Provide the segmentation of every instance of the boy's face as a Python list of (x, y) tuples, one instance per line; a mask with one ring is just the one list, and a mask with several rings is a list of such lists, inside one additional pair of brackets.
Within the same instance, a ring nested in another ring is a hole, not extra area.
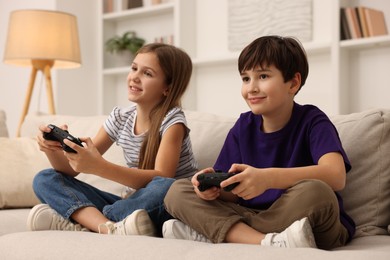
[(281, 71), (272, 65), (267, 67), (255, 67), (254, 69), (245, 71), (241, 73), (242, 85), (241, 93), (253, 113), (258, 115), (269, 116), (273, 115), (277, 116), (281, 113), (289, 111), (293, 102), (294, 96), (297, 90), (295, 82), (295, 78), (285, 83)]

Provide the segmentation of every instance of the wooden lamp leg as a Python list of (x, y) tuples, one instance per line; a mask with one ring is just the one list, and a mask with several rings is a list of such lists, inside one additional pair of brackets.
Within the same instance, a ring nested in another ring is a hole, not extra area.
[(34, 86), (36, 76), (38, 69), (34, 67), (33, 66), (32, 70), (28, 87), (27, 91), (23, 108), (22, 113), (17, 131), (17, 137), (20, 137), (21, 127), (28, 112), (32, 94)]
[(44, 73), (46, 81), (46, 90), (48, 101), (49, 112), (52, 114), (55, 114), (55, 109), (54, 102), (52, 85), (50, 69), (51, 69), (51, 67), (50, 65), (46, 65), (44, 69)]
[(24, 121), (29, 109), (30, 103), (35, 82), (36, 75), (39, 70), (45, 75), (46, 83), (46, 88), (48, 100), (48, 106), (50, 114), (55, 114), (55, 109), (54, 102), (52, 85), (51, 76), (50, 70), (54, 63), (54, 61), (50, 60), (32, 60), (32, 71), (29, 84), (21, 117), (17, 131), (17, 137), (20, 137), (21, 131), (21, 127)]

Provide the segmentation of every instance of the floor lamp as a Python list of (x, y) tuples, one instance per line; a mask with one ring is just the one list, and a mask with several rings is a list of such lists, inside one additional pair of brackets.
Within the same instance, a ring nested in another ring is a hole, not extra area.
[(62, 12), (46, 10), (18, 10), (11, 12), (10, 16), (6, 46), (4, 56), (4, 63), (22, 66), (32, 66), (32, 70), (23, 108), (16, 136), (20, 136), (21, 126), (28, 112), (36, 77), (38, 71), (42, 72), (45, 78), (49, 113), (55, 115), (55, 109), (51, 76), (51, 68), (72, 68), (79, 67), (81, 63), (80, 51), (76, 16)]

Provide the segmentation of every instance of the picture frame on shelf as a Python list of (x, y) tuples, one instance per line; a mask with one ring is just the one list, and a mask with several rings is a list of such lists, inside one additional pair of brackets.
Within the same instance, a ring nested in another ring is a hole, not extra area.
[(254, 1), (228, 0), (228, 49), (231, 51), (240, 51), (254, 39), (260, 36), (275, 34), (283, 36), (293, 36), (297, 38), (302, 42), (308, 42), (312, 41), (313, 14), (312, 5), (312, 0), (296, 0), (292, 1), (288, 0), (273, 1), (263, 0)]

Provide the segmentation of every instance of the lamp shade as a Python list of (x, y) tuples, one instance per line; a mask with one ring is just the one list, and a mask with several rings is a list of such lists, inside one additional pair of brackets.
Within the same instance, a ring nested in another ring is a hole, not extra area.
[(47, 10), (18, 10), (12, 12), (10, 16), (7, 40), (4, 56), (4, 63), (22, 66), (31, 66), (31, 60), (50, 60), (54, 61), (53, 67), (64, 68), (72, 68), (80, 66), (81, 62), (78, 32), (77, 25), (77, 20), (75, 16), (67, 13)]

